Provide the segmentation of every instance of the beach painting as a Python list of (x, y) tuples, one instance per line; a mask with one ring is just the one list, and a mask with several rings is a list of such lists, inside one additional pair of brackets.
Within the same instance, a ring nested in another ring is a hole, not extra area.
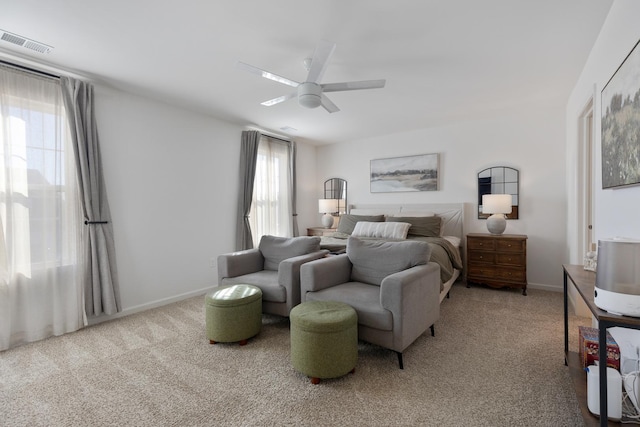
[(371, 160), (370, 167), (370, 191), (374, 193), (385, 192), (436, 191), (439, 189), (438, 180), (439, 153), (428, 154)]

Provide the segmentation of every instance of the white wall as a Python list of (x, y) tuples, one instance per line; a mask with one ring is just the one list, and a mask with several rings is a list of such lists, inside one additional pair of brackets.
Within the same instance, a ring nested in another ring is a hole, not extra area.
[[(562, 288), (562, 263), (566, 256), (565, 174), (564, 121), (564, 105), (555, 105), (534, 105), (522, 106), (487, 119), (441, 127), (418, 130), (318, 148), (318, 189), (328, 177), (339, 177), (348, 180), (348, 196), (350, 203), (407, 203), (464, 202), (469, 204), (465, 214), (465, 232), (487, 232), (484, 220), (478, 220), (474, 214), (477, 207), (477, 173), (488, 166), (505, 165), (520, 169), (520, 220), (508, 220), (506, 233), (528, 235), (528, 279), (530, 286), (558, 290)], [(372, 193), (369, 189), (369, 162), (373, 159), (420, 154), (440, 153), (440, 191), (432, 192)]]
[[(113, 220), (120, 286), (124, 314), (204, 292), (217, 284), (217, 266), (211, 264), (219, 254), (234, 251), (241, 127), (210, 117), (130, 94), (101, 85), (96, 85), (96, 111), (106, 183)], [(305, 173), (299, 179), (302, 191), (315, 186), (315, 147), (298, 144), (299, 160)], [(302, 222), (309, 223), (314, 220), (305, 218), (306, 213), (301, 215)]]
[(298, 223), (300, 235), (306, 235), (306, 228), (316, 226), (320, 223), (315, 220), (318, 214), (318, 200), (322, 193), (323, 186), (318, 186), (316, 176), (316, 160), (317, 150), (316, 146), (306, 143), (303, 141), (297, 141), (297, 197)]
[[(317, 200), (321, 195), (324, 179), (340, 176), (348, 181), (349, 201), (361, 203), (390, 203), (467, 202), (473, 211), (476, 207), (476, 173), (487, 166), (506, 165), (520, 169), (521, 219), (508, 222), (507, 232), (528, 234), (528, 278), (531, 286), (562, 288), (561, 264), (567, 261), (567, 246), (571, 246), (571, 262), (581, 262), (582, 253), (574, 247), (575, 232), (567, 227), (576, 210), (574, 151), (577, 139), (576, 120), (595, 84), (601, 89), (640, 36), (634, 17), (640, 16), (640, 3), (633, 0), (617, 0), (567, 106), (549, 105), (523, 106), (492, 118), (442, 127), (419, 130), (317, 148), (301, 142), (298, 146), (298, 223), (303, 234), (306, 227), (318, 225)], [(216, 269), (210, 267), (211, 259), (234, 248), (235, 216), (241, 126), (98, 85), (96, 89), (96, 107), (108, 193), (113, 217), (122, 299), (125, 313), (204, 291), (215, 284)], [(440, 152), (441, 190), (436, 192), (373, 194), (369, 192), (369, 163), (370, 159)], [(640, 237), (640, 223), (634, 220), (640, 200), (640, 186), (599, 192), (596, 196), (597, 211), (596, 228), (598, 236), (622, 235)], [(465, 232), (485, 232), (485, 222), (467, 214)]]
[[(595, 95), (594, 105), (595, 131), (595, 169), (596, 183), (595, 196), (595, 219), (594, 223), (595, 239), (623, 236), (640, 239), (640, 222), (637, 215), (640, 210), (640, 186), (602, 190), (601, 170), (600, 121), (600, 92), (640, 38), (640, 26), (637, 21), (640, 16), (640, 2), (633, 0), (616, 0), (613, 5), (587, 61), (570, 97), (566, 110), (566, 127), (568, 194), (568, 208), (569, 218), (575, 218), (580, 212), (577, 177), (579, 173), (578, 154), (578, 119), (588, 99)], [(579, 246), (578, 230), (570, 219), (568, 231), (568, 240), (570, 247), (570, 262), (576, 264), (583, 263), (584, 248)]]

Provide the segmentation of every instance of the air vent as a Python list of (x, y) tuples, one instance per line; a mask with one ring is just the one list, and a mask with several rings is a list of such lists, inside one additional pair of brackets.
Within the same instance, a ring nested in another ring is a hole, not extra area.
[(44, 44), (9, 32), (0, 29), (0, 40), (32, 50), (36, 51), (40, 53), (50, 53), (53, 49), (53, 47)]

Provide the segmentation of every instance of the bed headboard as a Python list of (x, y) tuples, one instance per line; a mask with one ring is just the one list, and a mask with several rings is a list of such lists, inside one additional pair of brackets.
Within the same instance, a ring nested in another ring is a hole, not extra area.
[(349, 212), (353, 214), (364, 215), (377, 215), (382, 214), (400, 216), (417, 216), (422, 213), (432, 213), (442, 218), (442, 235), (455, 236), (463, 240), (464, 207), (464, 203), (434, 203), (430, 204), (353, 204), (349, 205)]

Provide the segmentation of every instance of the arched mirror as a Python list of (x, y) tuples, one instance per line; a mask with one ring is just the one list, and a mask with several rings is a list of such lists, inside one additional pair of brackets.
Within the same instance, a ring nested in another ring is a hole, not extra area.
[(347, 181), (343, 179), (337, 178), (330, 178), (324, 182), (324, 199), (334, 199), (338, 200), (338, 214), (346, 213), (347, 201)]
[(507, 219), (519, 219), (519, 171), (513, 168), (504, 166), (486, 168), (478, 173), (478, 219), (485, 219), (489, 217), (489, 214), (482, 214), (482, 196), (486, 194), (510, 194), (512, 198), (512, 213), (505, 215)]

